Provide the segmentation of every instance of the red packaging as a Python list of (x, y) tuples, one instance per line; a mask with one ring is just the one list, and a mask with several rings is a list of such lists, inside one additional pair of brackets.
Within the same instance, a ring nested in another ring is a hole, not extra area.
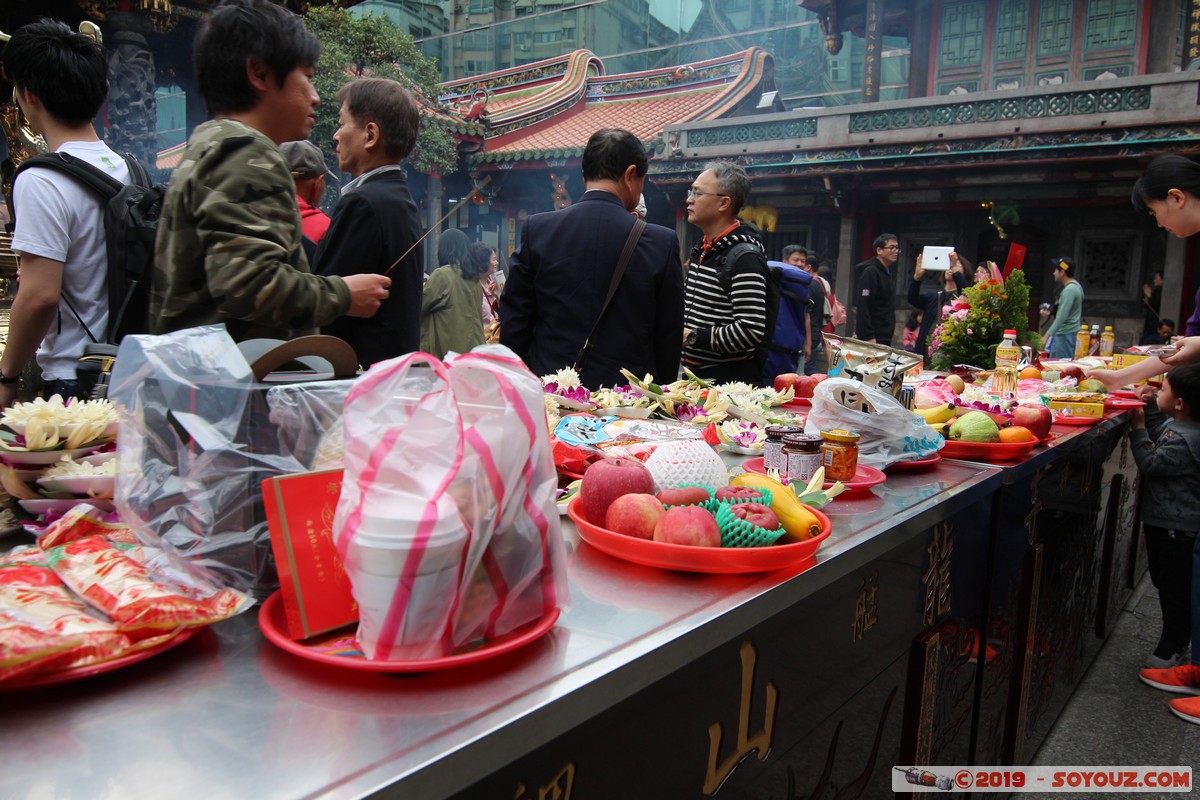
[(55, 521), (38, 540), (37, 545), (44, 550), (75, 540), (97, 535), (106, 537), (111, 541), (136, 544), (136, 540), (131, 530), (121, 523), (104, 522), (96, 517), (94, 508), (81, 503)]
[(332, 524), (341, 489), (343, 475), (340, 469), (268, 478), (261, 485), (289, 634), (295, 639), (304, 639), (358, 622), (358, 606), (353, 597), (349, 580), (332, 538)]
[(87, 606), (69, 592), (52, 570), (44, 563), (23, 562), (0, 565), (0, 679), (33, 669), (44, 670), (89, 664), (115, 657), (130, 647), (132, 642), (109, 621), (98, 619), (87, 612)]
[(98, 535), (51, 548), (46, 555), (50, 566), (63, 582), (93, 607), (107, 614), (121, 631), (170, 630), (182, 627), (206, 625), (232, 616), (252, 603), (248, 597), (231, 589), (222, 589), (203, 597), (190, 597), (152, 579), (142, 561), (144, 557), (140, 546), (111, 542)]

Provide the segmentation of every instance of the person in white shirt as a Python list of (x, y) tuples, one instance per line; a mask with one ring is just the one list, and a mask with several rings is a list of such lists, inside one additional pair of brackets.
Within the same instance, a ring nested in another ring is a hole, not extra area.
[[(74, 396), (77, 389), (75, 366), (86, 342), (103, 338), (108, 317), (106, 245), (100, 199), (73, 178), (47, 168), (33, 166), (21, 172), (13, 187), (15, 222), (12, 248), (20, 257), (20, 284), (11, 311), (8, 342), (0, 359), (0, 409), (10, 406), (16, 400), (21, 373), (36, 352), (45, 384), (44, 395)], [(107, 89), (107, 64), (102, 46), (88, 35), (75, 32), (61, 22), (45, 19), (18, 29), (4, 49), (4, 70), (15, 88), (15, 98), (33, 130), (44, 137), (51, 152), (69, 153), (97, 167), (124, 184), (131, 181), (126, 161), (99, 139), (92, 122), (105, 100)]]

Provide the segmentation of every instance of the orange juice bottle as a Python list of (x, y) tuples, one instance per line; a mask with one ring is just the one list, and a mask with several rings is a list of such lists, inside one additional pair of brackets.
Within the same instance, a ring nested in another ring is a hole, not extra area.
[(1074, 357), (1078, 359), (1086, 357), (1090, 349), (1091, 337), (1089, 329), (1087, 325), (1083, 324), (1078, 334), (1076, 348)]

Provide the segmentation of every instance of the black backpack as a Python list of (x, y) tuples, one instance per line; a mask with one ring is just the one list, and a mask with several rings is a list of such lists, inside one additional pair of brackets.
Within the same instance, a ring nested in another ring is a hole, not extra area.
[[(745, 255), (754, 254), (762, 272), (765, 276), (766, 328), (763, 340), (755, 347), (755, 359), (760, 373), (766, 363), (774, 336), (779, 310), (780, 300), (784, 293), (782, 270), (768, 265), (765, 256), (759, 247), (751, 243), (742, 242), (732, 246), (721, 257), (721, 261), (716, 267), (718, 279), (726, 296), (731, 297), (732, 287), (732, 276), (734, 265)], [(802, 302), (808, 302), (806, 296)]]
[[(106, 240), (108, 302), (108, 325), (102, 341), (116, 344), (127, 334), (149, 333), (149, 288), (153, 269), (157, 229), (162, 209), (165, 187), (153, 184), (144, 166), (131, 154), (124, 155), (133, 183), (126, 185), (86, 162), (67, 153), (58, 152), (26, 159), (15, 172), (13, 180), (25, 169), (35, 166), (47, 167), (69, 175), (100, 198), (104, 209), (104, 228)], [(92, 331), (86, 331), (94, 341), (100, 341)]]

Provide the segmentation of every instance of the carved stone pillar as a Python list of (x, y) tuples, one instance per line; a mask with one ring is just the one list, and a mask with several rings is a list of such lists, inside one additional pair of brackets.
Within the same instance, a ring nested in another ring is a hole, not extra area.
[(157, 150), (156, 131), (156, 85), (154, 61), (146, 40), (152, 29), (150, 20), (136, 14), (118, 11), (109, 16), (105, 33), (105, 39), (108, 51), (108, 72), (109, 86), (107, 106), (108, 129), (105, 138), (110, 147), (119, 153), (131, 152), (153, 173), (155, 167)]

